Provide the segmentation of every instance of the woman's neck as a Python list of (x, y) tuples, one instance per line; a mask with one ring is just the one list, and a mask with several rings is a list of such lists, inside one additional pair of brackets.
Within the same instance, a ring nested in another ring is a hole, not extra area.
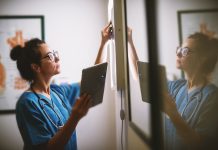
[(188, 88), (189, 89), (191, 89), (195, 87), (201, 87), (206, 85), (207, 83), (208, 85), (208, 81), (206, 77), (202, 76), (190, 75), (191, 74), (188, 75), (187, 73)]
[(49, 82), (41, 81), (34, 81), (31, 85), (32, 90), (33, 90), (38, 93), (42, 93), (45, 94), (50, 95), (50, 82), (48, 81)]

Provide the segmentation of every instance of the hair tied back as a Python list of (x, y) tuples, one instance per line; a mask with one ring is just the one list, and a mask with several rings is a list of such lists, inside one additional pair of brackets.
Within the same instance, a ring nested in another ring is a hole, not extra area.
[(10, 56), (12, 60), (16, 61), (21, 58), (22, 58), (23, 52), (25, 48), (23, 47), (20, 46), (22, 45), (17, 45), (19, 46), (15, 46), (15, 47), (11, 49)]

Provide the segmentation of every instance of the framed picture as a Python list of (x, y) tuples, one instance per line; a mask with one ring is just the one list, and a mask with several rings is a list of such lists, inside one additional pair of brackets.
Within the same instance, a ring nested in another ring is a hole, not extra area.
[(0, 16), (0, 113), (14, 113), (17, 100), (23, 92), (25, 90), (29, 87), (29, 84), (21, 78), (16, 65), (16, 62), (11, 60), (10, 57), (10, 50), (12, 49), (13, 45), (13, 40), (17, 39), (22, 36), (22, 38), (24, 41), (28, 40), (32, 38), (38, 38), (44, 40), (44, 17), (42, 16)]
[[(179, 34), (179, 42), (180, 46), (186, 38), (191, 34), (192, 34), (196, 32), (200, 32), (201, 30), (202, 25), (208, 27), (206, 28), (213, 32), (217, 34), (214, 36), (217, 36), (218, 32), (218, 18), (217, 20), (218, 14), (218, 9), (206, 9), (202, 10), (186, 10), (178, 11), (177, 15), (178, 15)], [(184, 74), (182, 71), (182, 76), (184, 79)], [(216, 70), (218, 70), (218, 65), (217, 68)], [(217, 81), (218, 83), (218, 78)]]

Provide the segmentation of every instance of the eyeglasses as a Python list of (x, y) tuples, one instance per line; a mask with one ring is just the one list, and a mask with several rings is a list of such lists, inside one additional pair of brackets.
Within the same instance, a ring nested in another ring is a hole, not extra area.
[(176, 52), (177, 55), (180, 56), (185, 57), (191, 52), (193, 52), (190, 48), (186, 47), (177, 47)]
[(59, 56), (58, 51), (52, 51), (54, 52), (49, 52), (47, 55), (40, 59), (42, 60), (48, 57), (53, 63), (56, 59), (59, 59)]

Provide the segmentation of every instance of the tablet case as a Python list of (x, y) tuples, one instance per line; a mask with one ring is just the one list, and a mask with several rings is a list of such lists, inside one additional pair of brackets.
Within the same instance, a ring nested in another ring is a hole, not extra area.
[[(148, 74), (149, 68), (149, 63), (147, 62), (137, 61), (138, 73), (139, 80), (140, 84), (140, 87), (142, 99), (145, 103), (146, 102), (150, 103), (149, 84), (149, 78)], [(167, 91), (167, 84), (166, 71), (164, 66), (160, 65), (158, 65), (159, 74), (160, 80), (160, 86), (161, 90), (166, 91)], [(151, 89), (154, 90), (156, 89)]]
[(84, 93), (90, 94), (92, 98), (91, 104), (91, 108), (92, 107), (101, 103), (102, 103), (103, 99), (105, 83), (107, 68), (108, 63), (106, 62), (104, 63), (95, 65), (91, 67), (83, 69), (82, 72), (82, 77), (81, 84), (80, 95)]

